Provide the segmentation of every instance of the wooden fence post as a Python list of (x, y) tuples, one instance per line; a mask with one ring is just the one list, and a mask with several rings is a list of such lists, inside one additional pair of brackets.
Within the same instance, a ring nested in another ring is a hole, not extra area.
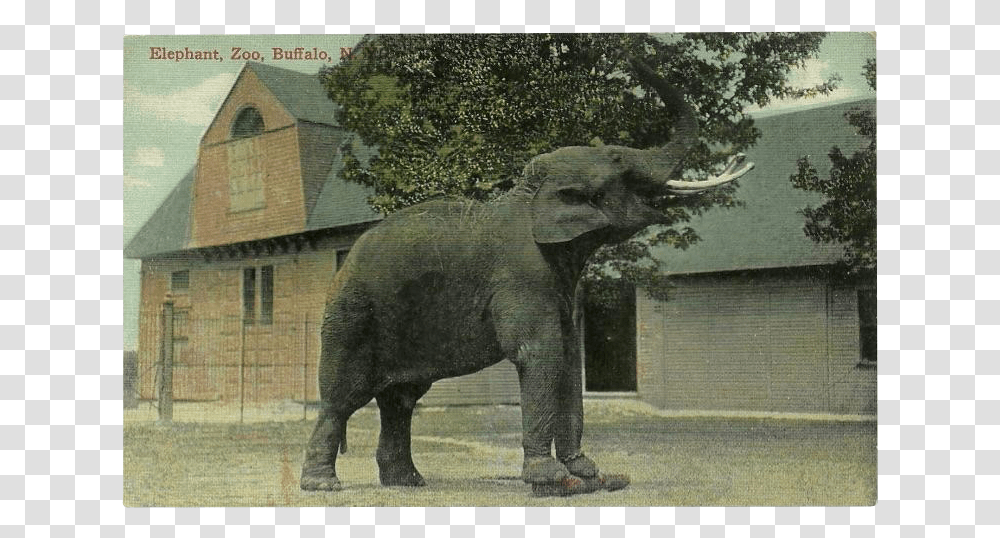
[(243, 424), (244, 420), (245, 379), (244, 381), (245, 371), (246, 339), (246, 329), (247, 325), (246, 320), (241, 320), (240, 325), (240, 353), (239, 376), (240, 420), (240, 424)]
[(159, 422), (168, 423), (172, 421), (172, 406), (173, 402), (172, 385), (174, 342), (174, 325), (173, 302), (164, 302), (163, 307), (163, 343), (161, 361), (161, 384), (159, 392)]
[(308, 321), (308, 314), (303, 314), (303, 321), (302, 331), (303, 335), (303, 360), (302, 364), (303, 380), (302, 392), (303, 398), (303, 420), (307, 420), (308, 390), (308, 342), (309, 338)]

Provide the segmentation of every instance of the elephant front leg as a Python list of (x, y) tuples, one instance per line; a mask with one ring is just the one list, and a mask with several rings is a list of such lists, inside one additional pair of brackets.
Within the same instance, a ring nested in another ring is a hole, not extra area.
[(557, 403), (558, 371), (549, 360), (525, 360), (530, 353), (529, 346), (522, 346), (520, 359), (517, 363), (521, 392), (522, 432), (522, 444), (524, 452), (524, 461), (522, 478), (525, 482), (535, 484), (549, 484), (558, 483), (571, 477), (569, 471), (550, 454), (553, 440), (558, 409)]
[[(566, 382), (564, 368), (551, 367), (551, 362), (542, 360), (526, 366), (519, 366), (522, 400), (522, 415), (524, 430), (523, 442), (525, 457), (522, 477), (525, 482), (532, 484), (533, 494), (540, 496), (564, 496), (594, 492), (606, 488), (595, 470), (588, 470), (594, 464), (579, 452), (580, 434), (582, 430), (582, 413), (577, 414), (580, 420), (575, 420), (568, 426), (560, 422), (566, 411), (561, 404), (562, 384)], [(550, 448), (554, 439), (560, 456), (568, 450), (575, 456), (564, 463), (552, 457)]]
[(565, 495), (605, 490), (611, 491), (625, 488), (630, 482), (629, 476), (618, 474), (602, 474), (594, 461), (585, 455), (581, 448), (584, 415), (582, 399), (583, 386), (582, 377), (582, 355), (575, 331), (571, 331), (565, 342), (566, 356), (566, 370), (560, 380), (558, 399), (559, 410), (556, 424), (555, 439), (556, 454), (558, 459), (579, 482), (567, 488), (535, 488), (537, 494), (552, 495)]
[(556, 456), (567, 468), (572, 475), (583, 478), (592, 478), (597, 476), (599, 471), (595, 463), (582, 453), (581, 444), (583, 429), (582, 376), (582, 365), (581, 354), (574, 334), (566, 343), (567, 367), (560, 384), (558, 398), (559, 410), (555, 440)]
[(572, 336), (564, 333), (566, 316), (560, 314), (559, 310), (542, 307), (530, 308), (523, 301), (511, 306), (498, 298), (494, 303), (494, 318), (507, 321), (497, 325), (500, 344), (517, 368), (520, 383), (524, 460), (522, 479), (532, 485), (534, 493), (544, 495), (569, 495), (584, 492), (582, 479), (572, 475), (565, 465), (552, 456), (552, 443), (559, 434), (560, 452), (571, 446), (579, 447), (582, 413), (575, 413), (578, 417), (569, 434), (564, 432), (559, 422), (565, 417), (560, 405), (567, 371), (566, 338)]

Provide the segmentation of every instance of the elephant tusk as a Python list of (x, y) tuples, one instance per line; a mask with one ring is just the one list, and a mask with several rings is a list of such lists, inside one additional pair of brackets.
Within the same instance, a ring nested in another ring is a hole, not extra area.
[(741, 153), (732, 158), (720, 175), (707, 180), (699, 181), (687, 181), (669, 180), (665, 183), (672, 194), (692, 194), (704, 191), (733, 181), (744, 175), (754, 168), (754, 163), (746, 161), (746, 155)]

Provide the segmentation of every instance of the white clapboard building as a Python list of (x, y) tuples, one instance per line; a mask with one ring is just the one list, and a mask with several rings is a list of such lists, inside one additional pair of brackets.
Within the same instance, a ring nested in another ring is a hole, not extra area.
[[(625, 301), (612, 320), (596, 320), (590, 312), (585, 323), (585, 394), (590, 397), (632, 397), (667, 410), (688, 411), (810, 413), (873, 415), (876, 401), (875, 312), (875, 282), (844, 281), (830, 270), (843, 256), (842, 247), (817, 244), (804, 235), (801, 208), (823, 202), (819, 195), (795, 189), (790, 182), (798, 158), (807, 154), (822, 176), (830, 169), (828, 154), (833, 145), (850, 154), (868, 143), (846, 121), (844, 113), (855, 107), (874, 109), (874, 100), (819, 107), (767, 117), (756, 121), (763, 137), (747, 154), (757, 167), (741, 180), (738, 195), (745, 205), (734, 209), (714, 209), (690, 221), (702, 240), (685, 251), (669, 248), (657, 251), (675, 286), (667, 301), (653, 300), (642, 290), (624, 294)], [(517, 377), (511, 364), (502, 363), (477, 374), (439, 382), (425, 398), (425, 403), (514, 403), (518, 401)]]

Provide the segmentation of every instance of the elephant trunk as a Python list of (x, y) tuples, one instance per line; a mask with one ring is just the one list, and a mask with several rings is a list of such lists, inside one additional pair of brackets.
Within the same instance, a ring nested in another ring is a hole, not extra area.
[(683, 159), (698, 139), (699, 127), (695, 112), (679, 90), (667, 83), (665, 79), (656, 74), (647, 64), (633, 57), (628, 58), (640, 80), (653, 87), (669, 109), (676, 111), (677, 117), (669, 142), (660, 148), (645, 150), (627, 149), (624, 157), (630, 161), (632, 168), (638, 175), (666, 188), (669, 193), (677, 195), (691, 194), (710, 189), (734, 180), (751, 170), (754, 164), (746, 161), (745, 155), (739, 154), (733, 157), (721, 174), (708, 180), (696, 181), (684, 181), (680, 180), (683, 171), (682, 164)]
[(676, 111), (677, 117), (670, 140), (663, 147), (646, 150), (631, 150), (629, 156), (634, 170), (642, 177), (648, 178), (656, 183), (665, 185), (680, 177), (682, 170), (681, 165), (684, 157), (698, 139), (699, 129), (698, 121), (692, 108), (678, 89), (667, 83), (665, 79), (656, 74), (647, 64), (633, 57), (629, 57), (629, 61), (635, 70), (639, 80), (653, 87), (668, 109)]

